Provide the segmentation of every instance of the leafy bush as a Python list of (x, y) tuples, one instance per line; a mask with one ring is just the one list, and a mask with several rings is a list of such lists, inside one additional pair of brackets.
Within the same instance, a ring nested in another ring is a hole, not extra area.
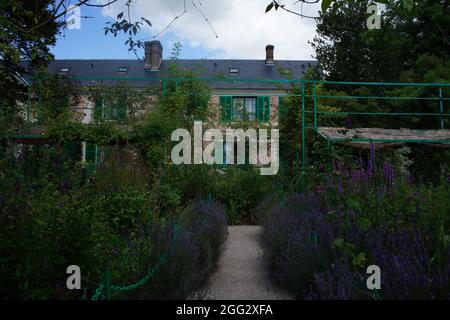
[(122, 296), (135, 299), (186, 299), (193, 291), (201, 286), (215, 266), (226, 237), (226, 218), (224, 209), (220, 205), (204, 201), (195, 201), (183, 211), (181, 215), (177, 218), (154, 224), (142, 228), (136, 240), (128, 245), (119, 255), (136, 257), (131, 264), (136, 266), (130, 269), (137, 271), (131, 274), (124, 271), (130, 270), (129, 259), (125, 264), (126, 268), (121, 269), (119, 264), (116, 271), (113, 275), (113, 283), (133, 283), (146, 276), (150, 271), (155, 271), (147, 283), (136, 290)]
[[(112, 298), (136, 298), (165, 299), (184, 298), (205, 279), (215, 263), (225, 236), (226, 218), (223, 208), (213, 203), (195, 202), (178, 216), (166, 214), (157, 216), (153, 212), (154, 198), (149, 190), (146, 169), (130, 159), (122, 161), (105, 161), (93, 177), (83, 165), (67, 156), (64, 149), (45, 147), (32, 147), (6, 155), (0, 161), (0, 176), (4, 182), (0, 186), (0, 296), (4, 299), (68, 299), (91, 298), (107, 268), (111, 268), (113, 284), (126, 284), (138, 280), (154, 268), (156, 273), (140, 290), (119, 294)], [(66, 290), (66, 268), (74, 263), (81, 267), (83, 292)], [(178, 235), (173, 242), (175, 231)]]
[[(343, 253), (340, 258), (335, 260), (329, 269), (314, 274), (314, 281), (307, 296), (310, 299), (442, 299), (448, 299), (450, 287), (449, 288), (450, 279), (448, 271), (448, 262), (450, 258), (450, 252), (446, 252), (447, 265), (430, 263), (431, 253), (429, 239), (417, 231), (412, 231), (401, 228), (395, 232), (390, 232), (377, 228), (368, 233), (356, 228), (352, 232), (358, 235), (360, 243), (352, 242), (345, 245), (350, 246), (353, 252)], [(369, 265), (378, 265), (381, 270), (381, 290), (373, 293), (366, 288), (366, 279), (365, 268)], [(355, 252), (361, 251), (356, 257)]]
[[(448, 299), (450, 292), (450, 256), (448, 236), (450, 229), (450, 190), (446, 180), (434, 185), (415, 182), (413, 178), (398, 171), (387, 160), (378, 167), (372, 156), (365, 167), (362, 162), (351, 168), (335, 165), (334, 170), (322, 175), (323, 181), (312, 187), (313, 192), (291, 195), (270, 210), (264, 220), (263, 243), (267, 259), (273, 271), (274, 279), (298, 298), (327, 299)], [(369, 291), (366, 286), (366, 268), (371, 265), (378, 265), (381, 269), (381, 291)]]
[(228, 214), (228, 220), (230, 224), (238, 224), (251, 222), (251, 214), (259, 202), (266, 197), (269, 193), (273, 191), (273, 184), (270, 176), (261, 176), (256, 168), (251, 167), (247, 168), (233, 167), (229, 167), (226, 171), (220, 178), (215, 193), (214, 198), (220, 202), (226, 205)]
[(334, 237), (334, 231), (326, 221), (317, 196), (311, 196), (307, 194), (294, 194), (286, 198), (282, 204), (273, 208), (264, 219), (263, 239), (264, 253), (269, 264), (273, 278), (288, 291), (297, 295), (301, 293), (308, 285), (317, 270), (323, 270), (329, 263), (331, 252), (329, 244)]

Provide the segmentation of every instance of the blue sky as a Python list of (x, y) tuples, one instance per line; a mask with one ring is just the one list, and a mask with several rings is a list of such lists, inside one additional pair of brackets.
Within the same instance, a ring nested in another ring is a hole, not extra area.
[[(83, 8), (81, 15), (94, 18), (81, 19), (81, 29), (67, 29), (58, 39), (56, 45), (51, 50), (56, 59), (136, 59), (135, 55), (129, 52), (126, 45), (124, 43), (126, 39), (125, 35), (116, 38), (109, 34), (105, 36), (103, 29), (107, 21), (113, 21), (113, 19), (102, 15), (98, 9), (92, 8)], [(215, 52), (201, 47), (192, 48), (188, 42), (184, 42), (180, 58), (191, 59), (207, 58)], [(166, 49), (164, 52), (165, 59), (170, 55), (170, 51), (173, 46), (173, 42), (170, 32), (161, 35), (163, 36), (158, 38)], [(151, 36), (150, 31), (142, 30), (139, 36), (143, 38)], [(139, 55), (143, 55), (142, 51)]]
[[(291, 14), (280, 12), (264, 13), (268, 0), (188, 0), (186, 4), (186, 13), (174, 24), (157, 39), (162, 42), (164, 49), (164, 57), (168, 57), (174, 43), (179, 41), (184, 45), (180, 57), (188, 59), (219, 58), (264, 59), (266, 44), (275, 44), (275, 59), (311, 59), (314, 53), (308, 42), (312, 40), (315, 34), (315, 20), (301, 19)], [(112, 21), (118, 13), (124, 11), (124, 0), (103, 9), (88, 7), (81, 7), (81, 16), (93, 17), (86, 19), (81, 19), (81, 29), (68, 29), (61, 35), (52, 51), (57, 59), (135, 59), (134, 54), (128, 52), (125, 42), (125, 36), (115, 38), (110, 35), (105, 36), (103, 28), (107, 21)], [(136, 38), (144, 38), (157, 34), (169, 24), (175, 16), (183, 12), (185, 0), (135, 0), (131, 13), (133, 19), (138, 19), (143, 16), (149, 19), (154, 25), (150, 28), (145, 28)], [(207, 24), (201, 13), (208, 19), (212, 27)], [(312, 7), (308, 13), (313, 14), (317, 8)], [(96, 0), (100, 2), (105, 0)]]

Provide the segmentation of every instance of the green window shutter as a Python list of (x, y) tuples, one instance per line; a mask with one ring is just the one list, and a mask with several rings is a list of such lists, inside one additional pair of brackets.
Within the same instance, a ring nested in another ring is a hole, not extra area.
[(269, 122), (270, 118), (270, 97), (266, 96), (258, 96), (257, 99), (257, 120), (260, 122)]
[(125, 96), (121, 96), (118, 98), (117, 107), (117, 119), (118, 121), (122, 121), (126, 120), (127, 116), (127, 111), (126, 98)]
[(260, 96), (258, 96), (257, 99), (257, 121), (260, 122), (262, 121), (263, 117), (263, 109), (264, 97)]
[(226, 96), (220, 96), (219, 98), (220, 102), (221, 112), (221, 121), (223, 122), (227, 122), (231, 121), (233, 117), (232, 102), (232, 97)]
[(94, 116), (95, 121), (99, 121), (103, 119), (103, 97), (97, 97), (95, 101), (95, 105)]
[(107, 100), (109, 99), (103, 99), (103, 119), (108, 120), (113, 120), (115, 119), (114, 115), (114, 111), (116, 106), (113, 104), (110, 103), (112, 102)]
[(284, 103), (284, 97), (281, 97), (280, 95), (278, 102), (278, 118), (279, 118), (284, 115), (285, 110)]
[(85, 157), (86, 161), (89, 165), (89, 169), (94, 172), (97, 164), (97, 145), (90, 144), (86, 144), (86, 148)]

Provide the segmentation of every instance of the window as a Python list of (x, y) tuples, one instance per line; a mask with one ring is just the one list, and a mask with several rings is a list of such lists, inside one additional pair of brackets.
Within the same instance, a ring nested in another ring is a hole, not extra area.
[(256, 119), (256, 97), (234, 97), (233, 100), (234, 120), (242, 120), (255, 121)]
[(126, 96), (122, 95), (115, 99), (109, 100), (99, 96), (96, 100), (95, 111), (94, 116), (96, 121), (107, 120), (117, 121), (121, 122), (126, 120), (127, 116)]
[(62, 68), (57, 72), (61, 75), (68, 74), (71, 68), (67, 67), (62, 67), (64, 68)]
[(270, 97), (265, 96), (251, 97), (242, 97), (220, 96), (221, 118), (222, 122), (239, 121), (250, 121), (269, 122), (270, 118)]

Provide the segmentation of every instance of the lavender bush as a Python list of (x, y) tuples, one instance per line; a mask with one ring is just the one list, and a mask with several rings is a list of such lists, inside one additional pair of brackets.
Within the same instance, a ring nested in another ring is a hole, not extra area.
[(204, 201), (195, 201), (186, 208), (179, 218), (167, 220), (163, 223), (153, 224), (143, 228), (137, 240), (130, 244), (124, 256), (132, 256), (136, 257), (135, 263), (138, 271), (133, 276), (125, 272), (131, 267), (126, 263), (124, 270), (116, 269), (117, 276), (116, 281), (130, 282), (138, 280), (143, 277), (159, 263), (162, 256), (168, 252), (167, 258), (147, 284), (128, 294), (119, 296), (123, 298), (164, 300), (165, 299), (186, 299), (192, 292), (203, 284), (215, 266), (226, 237), (226, 216), (225, 211), (221, 205)]
[[(361, 158), (355, 166), (347, 166), (334, 161), (332, 170), (327, 172), (322, 168), (318, 175), (324, 179), (309, 187), (311, 191), (288, 196), (284, 202), (280, 202), (269, 211), (264, 220), (263, 246), (275, 281), (298, 298), (317, 299), (449, 299), (450, 281), (449, 271), (450, 255), (448, 237), (450, 230), (450, 185), (443, 179), (436, 185), (419, 183), (405, 171), (399, 171), (387, 160), (377, 162), (373, 148), (366, 163)], [(381, 290), (369, 291), (366, 286), (367, 275), (366, 270), (369, 265), (378, 265), (381, 269)]]
[(299, 296), (312, 279), (314, 273), (327, 267), (333, 256), (332, 255), (330, 243), (335, 236), (335, 231), (332, 225), (326, 223), (324, 214), (320, 204), (318, 196), (307, 194), (293, 194), (286, 198), (284, 202), (270, 211), (265, 217), (263, 222), (264, 230), (262, 240), (265, 251), (265, 255), (275, 280), (292, 293)]

